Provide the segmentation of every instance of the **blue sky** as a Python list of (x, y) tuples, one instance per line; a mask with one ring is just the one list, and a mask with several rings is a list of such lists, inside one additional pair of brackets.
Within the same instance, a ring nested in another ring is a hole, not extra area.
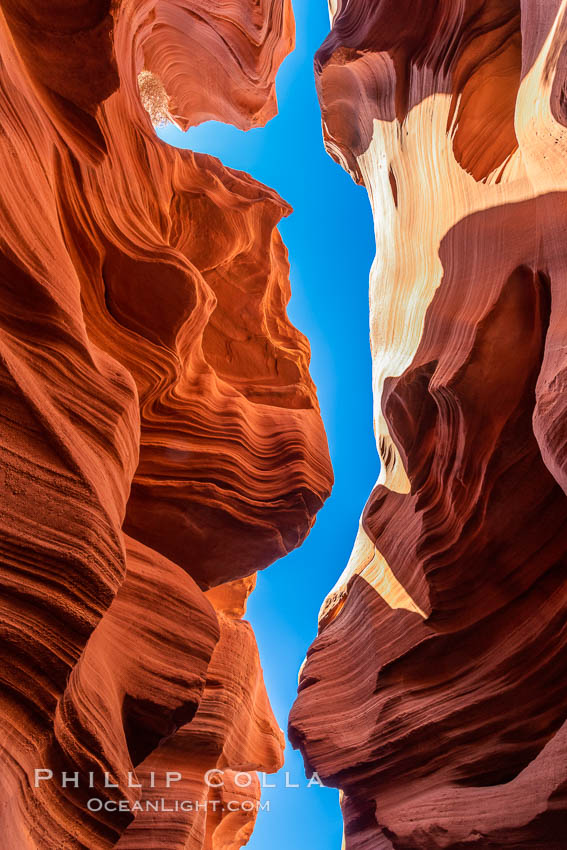
[[(277, 79), (279, 114), (265, 128), (246, 132), (211, 121), (184, 134), (171, 125), (158, 133), (167, 143), (216, 155), (227, 165), (248, 172), (280, 193), (294, 208), (294, 213), (279, 226), (290, 255), (292, 296), (288, 311), (291, 321), (308, 336), (312, 350), (311, 372), (317, 385), (336, 478), (332, 496), (318, 516), (313, 531), (303, 546), (259, 575), (257, 588), (250, 599), (247, 616), (256, 632), (267, 687), (277, 719), (284, 730), (297, 687), (297, 672), (316, 631), (319, 605), (344, 568), (350, 553), (361, 511), (380, 470), (372, 430), (371, 371), (368, 332), (368, 275), (374, 251), (373, 225), (367, 195), (330, 158), (323, 148), (320, 117), (313, 76), (313, 54), (330, 30), (326, 0), (294, 0), (298, 47), (282, 66)], [(302, 758), (287, 745), (285, 769), (301, 789), (286, 789), (284, 775), (269, 780), (279, 786), (263, 793), (270, 802), (270, 812), (260, 812), (249, 850), (340, 850), (342, 829), (337, 790), (305, 787)]]

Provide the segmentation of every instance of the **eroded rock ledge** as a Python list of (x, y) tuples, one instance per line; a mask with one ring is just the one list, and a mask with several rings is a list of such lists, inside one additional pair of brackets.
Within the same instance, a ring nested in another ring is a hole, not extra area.
[(566, 83), (567, 3), (557, 0), (465, 0), (433, 3), (398, 0), (340, 0), (332, 4), (332, 30), (316, 57), (315, 66), (327, 149), (368, 190), (374, 212), (377, 252), (370, 279), (370, 316), (376, 437), (383, 470), (363, 512), (351, 561), (322, 608), (319, 635), (308, 654), (289, 731), (310, 769), (343, 791), (346, 850), (462, 850), (466, 847), (559, 850), (567, 845), (567, 416), (567, 256)]
[[(0, 159), (1, 233), (0, 390), (2, 640), (1, 644), (1, 843), (7, 850), (109, 847), (232, 850), (246, 843), (253, 827), (254, 813), (152, 815), (87, 810), (87, 798), (139, 801), (153, 794), (145, 780), (155, 770), (179, 771), (178, 798), (206, 801), (205, 770), (218, 765), (227, 770), (276, 770), (282, 762), (282, 738), (265, 693), (254, 635), (242, 618), (254, 573), (302, 542), (330, 489), (332, 474), (314, 387), (308, 374), (309, 344), (287, 319), (288, 262), (276, 223), (290, 210), (276, 193), (210, 157), (172, 149), (158, 140), (142, 101), (186, 127), (215, 117), (245, 128), (263, 123), (275, 113), (274, 73), (294, 42), (290, 0), (243, 0), (220, 4), (196, 0), (4, 2), (0, 14)], [(50, 781), (34, 788), (35, 768), (81, 774), (81, 788)], [(82, 782), (92, 771), (93, 789)], [(104, 772), (116, 787), (105, 787)]]

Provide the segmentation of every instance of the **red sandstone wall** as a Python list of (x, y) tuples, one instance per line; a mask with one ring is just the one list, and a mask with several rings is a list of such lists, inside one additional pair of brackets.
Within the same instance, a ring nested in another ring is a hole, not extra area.
[(557, 0), (463, 0), (437, 3), (378, 0), (337, 1), (331, 31), (315, 60), (327, 150), (368, 190), (375, 218), (377, 254), (370, 278), (370, 321), (377, 444), (383, 473), (365, 506), (350, 563), (323, 605), (319, 635), (308, 654), (289, 731), (310, 769), (344, 792), (345, 850), (463, 850), (467, 848), (558, 850), (567, 847), (567, 498), (566, 339), (567, 257), (566, 4)]
[[(207, 156), (172, 149), (158, 140), (140, 96), (158, 118), (164, 112), (186, 127), (213, 116), (245, 128), (264, 123), (276, 112), (274, 80), (279, 63), (293, 46), (293, 20), (289, 0), (218, 4), (186, 0), (5, 2), (0, 13), (0, 183), (1, 223), (0, 287), (1, 623), (1, 843), (7, 850), (79, 848), (238, 848), (248, 840), (254, 816), (154, 818), (123, 813), (88, 813), (86, 798), (144, 800), (145, 790), (127, 788), (127, 771), (140, 780), (155, 767), (182, 771), (198, 800), (206, 796), (203, 767), (274, 771), (282, 761), (282, 737), (268, 703), (252, 629), (241, 618), (253, 581), (232, 584), (209, 599), (205, 591), (252, 575), (303, 541), (331, 487), (332, 473), (309, 365), (309, 344), (287, 319), (288, 262), (276, 224), (290, 209), (271, 189)], [(94, 790), (33, 783), (35, 767), (96, 775)], [(118, 787), (104, 788), (104, 771)], [(140, 94), (137, 78), (144, 71), (146, 84)]]

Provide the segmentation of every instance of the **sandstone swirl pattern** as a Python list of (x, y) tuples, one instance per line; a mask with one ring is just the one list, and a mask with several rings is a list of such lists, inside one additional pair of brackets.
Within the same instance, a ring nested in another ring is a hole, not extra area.
[[(248, 840), (254, 813), (156, 815), (87, 811), (86, 799), (142, 801), (150, 792), (144, 778), (159, 767), (183, 773), (189, 799), (206, 800), (203, 770), (219, 765), (228, 772), (223, 794), (238, 798), (231, 771), (279, 768), (283, 742), (265, 693), (254, 635), (242, 616), (254, 573), (302, 542), (330, 489), (332, 473), (314, 388), (308, 373), (309, 347), (285, 316), (289, 290), (287, 257), (276, 224), (290, 210), (276, 193), (210, 157), (170, 149), (157, 139), (145, 106), (188, 126), (214, 116), (246, 128), (263, 123), (275, 113), (274, 79), (279, 63), (293, 46), (293, 20), (289, 0), (202, 0), (63, 0), (55, 4), (5, 1), (0, 16), (1, 311), (0, 320), (1, 586), (1, 844), (8, 850), (95, 848), (238, 848)], [(81, 773), (80, 788), (49, 781), (33, 788), (34, 768)], [(92, 790), (82, 781), (93, 772)]]
[(308, 766), (343, 791), (346, 850), (463, 850), (467, 848), (558, 850), (567, 846), (567, 332), (567, 168), (567, 3), (563, 0), (422, 0), (340, 0), (331, 4), (332, 31), (316, 56), (315, 67), (327, 149), (368, 191), (374, 213), (377, 251), (370, 278), (370, 317), (376, 438), (383, 470), (364, 510), (350, 563), (322, 607), (319, 633), (304, 666), (289, 729)]

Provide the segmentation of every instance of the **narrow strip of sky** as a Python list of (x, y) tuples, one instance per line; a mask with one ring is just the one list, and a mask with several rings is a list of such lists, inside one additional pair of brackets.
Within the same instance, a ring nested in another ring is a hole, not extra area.
[[(298, 669), (315, 634), (319, 606), (347, 563), (362, 509), (380, 470), (372, 430), (371, 371), (368, 326), (368, 275), (374, 251), (373, 225), (366, 193), (328, 157), (323, 147), (320, 114), (313, 78), (313, 54), (328, 33), (329, 21), (326, 0), (295, 0), (297, 47), (281, 68), (277, 82), (279, 113), (265, 128), (245, 132), (211, 121), (184, 134), (171, 125), (159, 131), (160, 137), (173, 145), (216, 155), (227, 165), (245, 171), (278, 191), (294, 208), (294, 213), (279, 226), (290, 255), (292, 296), (288, 311), (290, 318), (309, 338), (312, 349), (312, 374), (317, 385), (336, 477), (334, 492), (321, 512), (306, 544), (259, 575), (257, 588), (251, 598), (247, 615), (257, 635), (267, 688), (280, 726), (286, 730), (288, 714), (296, 693)], [(277, 787), (263, 790), (263, 799), (270, 802), (270, 811), (261, 811), (249, 850), (340, 850), (342, 830), (337, 791), (307, 786), (301, 757), (287, 746), (284, 771), (268, 781)], [(299, 784), (300, 788), (286, 788), (286, 770), (291, 784)]]

